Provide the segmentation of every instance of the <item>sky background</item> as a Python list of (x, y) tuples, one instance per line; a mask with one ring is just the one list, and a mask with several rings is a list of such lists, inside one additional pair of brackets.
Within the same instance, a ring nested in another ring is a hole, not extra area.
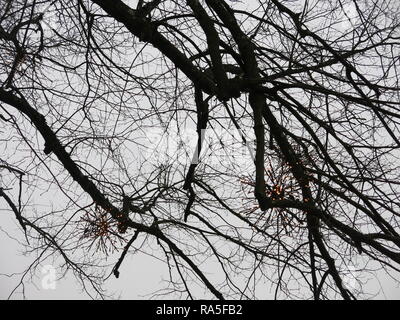
[[(23, 253), (25, 250), (23, 233), (13, 214), (8, 208), (4, 199), (0, 197), (0, 299), (90, 299), (88, 295), (84, 293), (76, 279), (70, 274), (56, 281), (55, 289), (46, 289), (43, 284), (49, 273), (42, 274), (42, 269), (45, 265), (52, 264), (52, 260), (44, 263), (33, 274), (28, 273), (23, 280), (24, 286), (19, 286), (22, 275), (27, 268), (35, 259), (37, 253)], [(168, 279), (168, 270), (166, 264), (146, 254), (140, 252), (134, 255), (128, 255), (120, 268), (120, 276), (117, 280), (112, 274), (104, 284), (104, 287), (113, 298), (128, 299), (148, 299), (158, 290), (165, 285), (164, 279)], [(375, 278), (371, 278), (363, 289), (368, 292), (376, 293), (376, 299), (400, 299), (400, 291), (399, 284), (386, 274), (379, 272)], [(261, 290), (260, 296), (264, 298), (272, 298), (275, 288), (265, 285)], [(107, 262), (113, 265), (118, 260), (119, 254), (109, 256)], [(354, 12), (354, 8), (349, 6), (348, 13)], [(342, 28), (347, 28), (350, 26), (343, 23)], [(46, 197), (50, 198), (52, 193), (47, 193)], [(58, 268), (56, 269), (57, 275), (60, 276)], [(247, 8), (243, 2), (243, 9)], [(357, 278), (357, 271), (353, 273)], [(18, 285), (18, 290), (13, 291)]]

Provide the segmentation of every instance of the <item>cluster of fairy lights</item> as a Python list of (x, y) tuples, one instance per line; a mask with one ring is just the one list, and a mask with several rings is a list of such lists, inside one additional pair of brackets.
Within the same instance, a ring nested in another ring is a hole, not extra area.
[(101, 251), (107, 254), (119, 249), (120, 245), (124, 243), (125, 239), (119, 234), (118, 229), (119, 224), (105, 211), (98, 206), (96, 206), (94, 210), (86, 211), (83, 217), (81, 217), (80, 225), (82, 230), (82, 239), (86, 239), (88, 243), (88, 249), (93, 248), (97, 251)]
[[(265, 180), (266, 186), (266, 194), (271, 200), (275, 201), (288, 199), (293, 200), (302, 201), (302, 194), (300, 186), (294, 177), (291, 171), (291, 166), (286, 162), (282, 161), (280, 157), (268, 156), (266, 159)], [(301, 226), (303, 218), (301, 212), (297, 210), (294, 211), (288, 208), (281, 208), (277, 207), (269, 210), (268, 215), (265, 221), (267, 225), (274, 222), (283, 227), (286, 231), (294, 229)], [(251, 206), (244, 211), (248, 216), (260, 209), (255, 199), (246, 195), (255, 188), (255, 182), (253, 178), (243, 177), (240, 180), (242, 186), (250, 188), (249, 192), (245, 192), (245, 199), (250, 200)], [(299, 161), (305, 167), (305, 162), (303, 158)], [(309, 198), (304, 198), (303, 202), (309, 202)], [(309, 182), (305, 187), (310, 188)]]

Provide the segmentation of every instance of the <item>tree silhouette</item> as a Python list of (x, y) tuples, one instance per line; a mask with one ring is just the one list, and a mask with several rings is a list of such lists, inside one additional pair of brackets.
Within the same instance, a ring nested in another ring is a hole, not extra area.
[[(400, 264), (399, 207), (399, 48), (399, 8), (396, 0), (342, 0), (320, 1), (303, 0), (231, 1), (227, 0), (147, 1), (94, 0), (3, 0), (0, 10), (0, 113), (2, 154), (0, 158), (0, 196), (23, 230), (27, 249), (38, 256), (28, 270), (34, 269), (48, 256), (61, 257), (63, 271), (72, 271), (91, 297), (105, 297), (102, 284), (110, 271), (119, 278), (119, 268), (126, 257), (141, 250), (162, 259), (168, 265), (170, 277), (167, 287), (158, 292), (186, 299), (207, 298), (260, 299), (259, 291), (274, 290), (274, 298), (352, 299), (368, 297), (370, 293), (355, 285), (349, 286), (344, 279), (356, 264), (359, 272), (366, 274), (375, 268), (396, 276)], [(103, 260), (110, 254), (120, 255), (111, 268)], [(198, 286), (207, 289), (203, 297), (193, 290)]]

